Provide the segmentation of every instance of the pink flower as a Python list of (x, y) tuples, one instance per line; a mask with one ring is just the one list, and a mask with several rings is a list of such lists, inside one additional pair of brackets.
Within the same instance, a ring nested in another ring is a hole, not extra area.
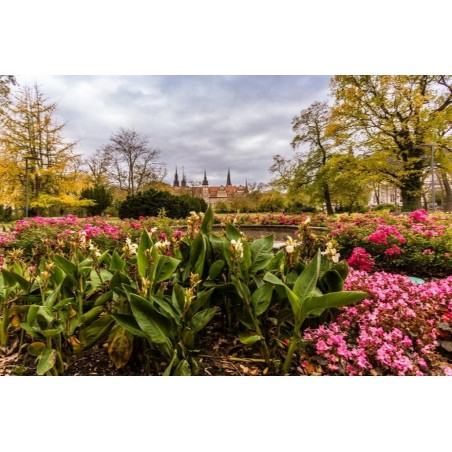
[(401, 250), (397, 245), (393, 244), (391, 247), (386, 249), (384, 253), (386, 255), (399, 255), (401, 254)]

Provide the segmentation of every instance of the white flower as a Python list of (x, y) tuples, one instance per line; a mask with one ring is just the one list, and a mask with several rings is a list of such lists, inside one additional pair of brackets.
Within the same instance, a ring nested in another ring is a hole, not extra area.
[(130, 238), (126, 238), (126, 244), (124, 248), (123, 247), (123, 251), (127, 252), (132, 255), (137, 253), (138, 245), (139, 244), (133, 243), (132, 243)]
[(156, 242), (154, 246), (158, 249), (162, 249), (163, 250), (170, 246), (170, 242), (167, 240), (163, 240), (165, 241), (160, 241)]
[(285, 242), (286, 246), (285, 247), (286, 252), (289, 254), (293, 253), (295, 251), (295, 247), (299, 246), (302, 243), (293, 239), (292, 237), (288, 236), (287, 235), (287, 239)]
[(153, 227), (152, 229), (151, 227), (151, 233), (153, 233), (157, 232), (158, 228), (157, 227)]
[(237, 240), (232, 239), (230, 243), (231, 243), (231, 249), (234, 254), (240, 257), (240, 259), (243, 258), (244, 255), (243, 250), (243, 245), (240, 238), (236, 241)]
[(325, 255), (335, 263), (339, 262), (340, 255), (334, 247), (335, 245), (331, 242), (327, 242), (326, 245), (326, 250), (320, 253), (323, 255)]
[(309, 216), (304, 220), (304, 224), (306, 225), (310, 223), (311, 219)]

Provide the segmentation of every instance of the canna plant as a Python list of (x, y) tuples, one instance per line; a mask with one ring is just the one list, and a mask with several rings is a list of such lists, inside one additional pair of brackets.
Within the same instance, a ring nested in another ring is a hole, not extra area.
[(307, 318), (321, 316), (326, 309), (348, 305), (363, 300), (368, 294), (364, 292), (343, 291), (343, 282), (348, 272), (347, 264), (331, 261), (326, 254), (321, 254), (320, 249), (314, 257), (306, 266), (294, 282), (292, 289), (273, 273), (267, 272), (263, 279), (272, 285), (283, 287), (292, 311), (292, 331), (286, 358), (282, 367), (282, 375), (288, 374), (293, 355), (301, 341), (301, 328)]

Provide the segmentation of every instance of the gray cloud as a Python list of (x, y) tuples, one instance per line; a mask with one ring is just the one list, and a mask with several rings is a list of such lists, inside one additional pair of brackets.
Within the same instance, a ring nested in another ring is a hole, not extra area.
[(58, 103), (59, 120), (66, 122), (65, 135), (68, 139), (79, 141), (78, 152), (88, 156), (108, 142), (110, 136), (120, 127), (129, 127), (150, 137), (152, 145), (159, 148), (168, 170), (167, 182), (171, 182), (175, 166), (184, 167), (189, 179), (197, 182), (202, 180), (204, 167), (211, 185), (225, 183), (227, 171), (231, 167), (232, 183), (237, 184), (254, 181), (267, 182), (271, 177), (268, 170), (272, 163), (272, 156), (276, 154), (291, 155), (290, 142), (292, 138), (291, 119), (315, 100), (326, 100), (330, 76), (19, 76), (18, 81), (22, 84), (38, 83), (46, 95)]

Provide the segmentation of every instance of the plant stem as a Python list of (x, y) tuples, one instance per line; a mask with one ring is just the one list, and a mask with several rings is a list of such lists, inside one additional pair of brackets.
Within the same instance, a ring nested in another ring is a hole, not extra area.
[(287, 375), (289, 371), (293, 355), (297, 347), (299, 341), (299, 337), (295, 335), (291, 338), (290, 342), (285, 361), (284, 362), (282, 369), (282, 375)]

